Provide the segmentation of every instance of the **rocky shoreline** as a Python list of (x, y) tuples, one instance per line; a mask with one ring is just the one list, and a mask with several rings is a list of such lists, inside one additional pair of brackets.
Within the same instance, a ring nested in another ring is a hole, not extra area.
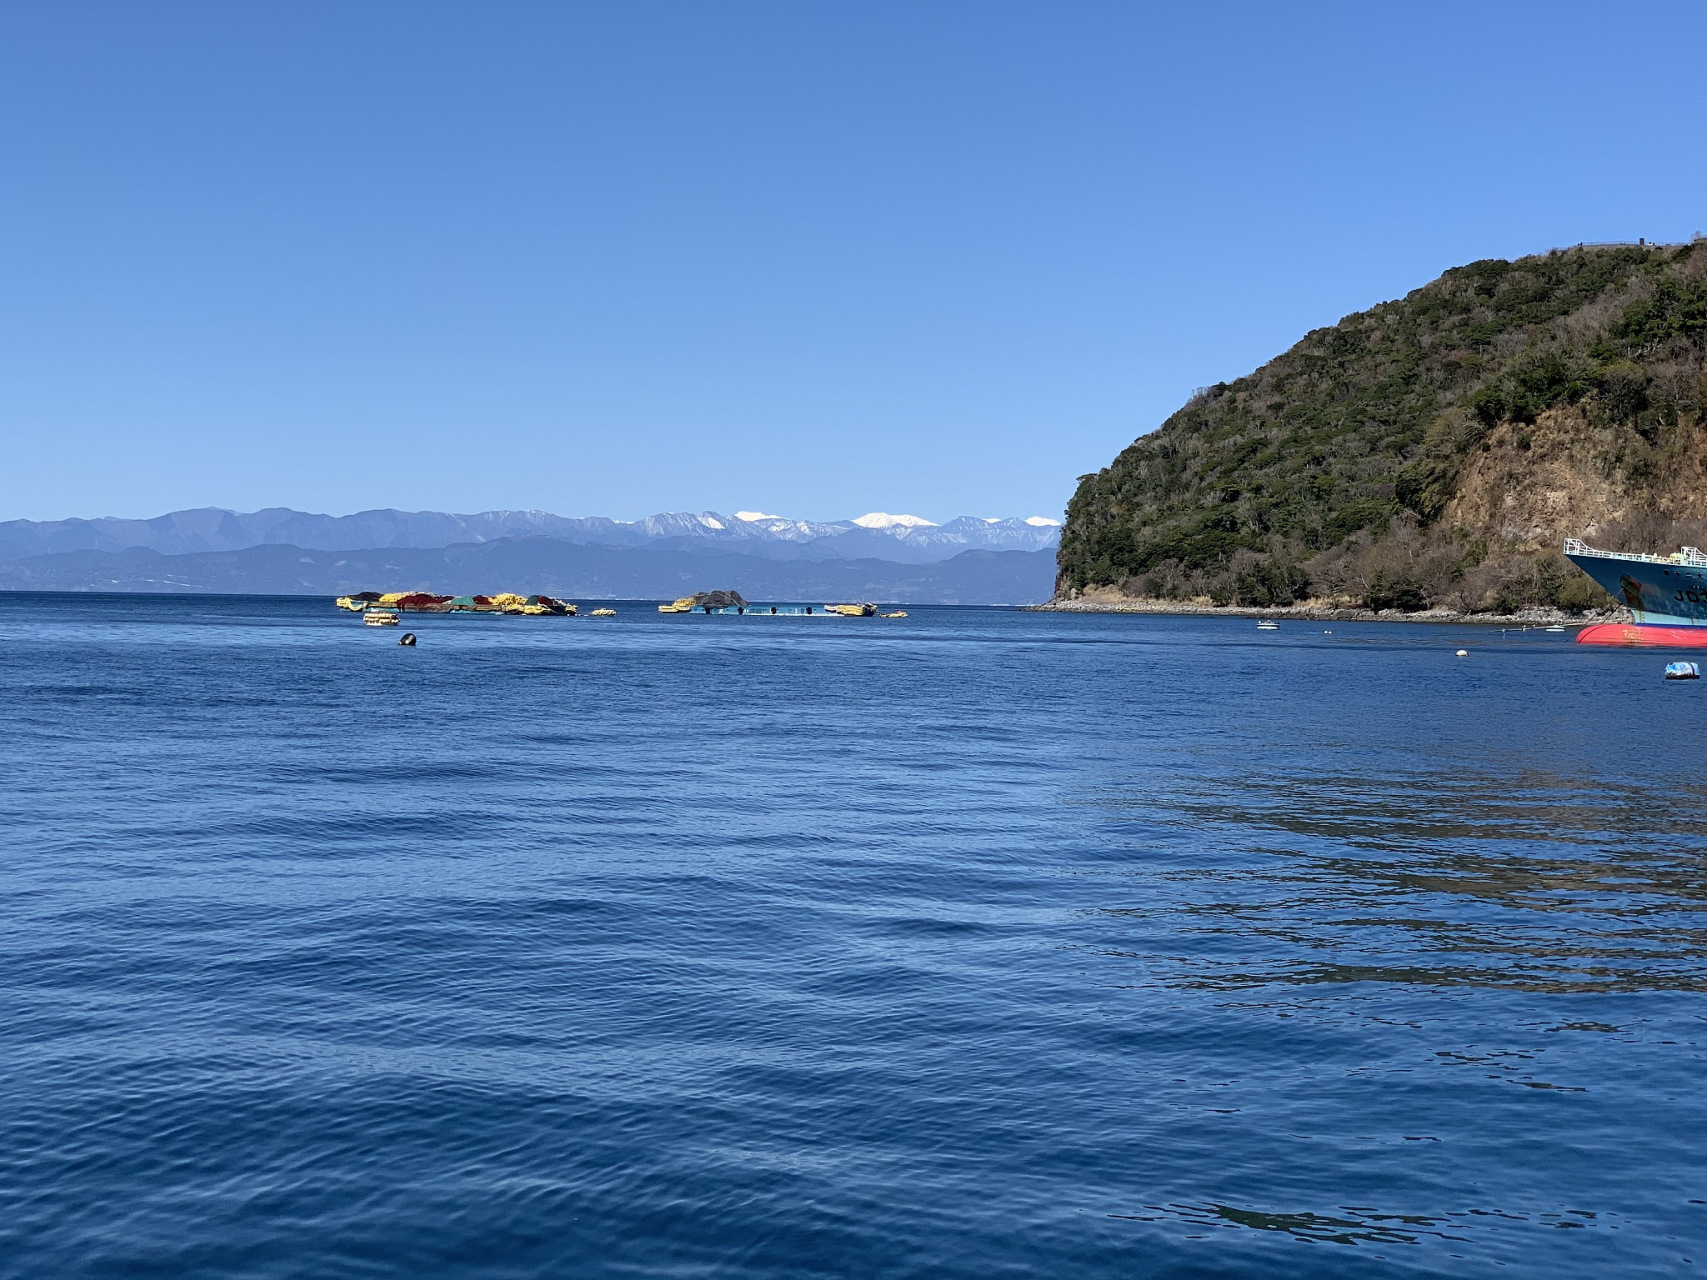
[(1465, 613), (1436, 608), (1416, 613), (1390, 609), (1380, 611), (1315, 603), (1276, 607), (1223, 606), (1179, 601), (1151, 600), (1057, 599), (1027, 608), (1031, 611), (1086, 613), (1112, 613), (1312, 620), (1317, 621), (1368, 621), (1519, 626), (1564, 624), (1629, 623), (1632, 617), (1627, 609), (1571, 613), (1555, 608), (1535, 608), (1509, 614)]

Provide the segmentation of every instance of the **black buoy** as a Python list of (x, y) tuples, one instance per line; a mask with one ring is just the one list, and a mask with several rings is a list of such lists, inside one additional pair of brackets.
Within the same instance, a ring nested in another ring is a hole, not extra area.
[(398, 644), (412, 647), (417, 644), (417, 636), (413, 633), (405, 632), (400, 636)]

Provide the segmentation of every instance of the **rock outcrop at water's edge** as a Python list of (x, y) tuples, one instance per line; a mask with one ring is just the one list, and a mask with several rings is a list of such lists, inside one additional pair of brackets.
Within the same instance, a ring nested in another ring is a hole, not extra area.
[(1151, 614), (1177, 616), (1211, 616), (1302, 621), (1381, 621), (1467, 623), (1528, 627), (1597, 622), (1628, 624), (1631, 620), (1630, 610), (1621, 606), (1572, 611), (1549, 606), (1535, 606), (1507, 613), (1481, 611), (1467, 612), (1438, 607), (1415, 612), (1396, 609), (1374, 610), (1351, 605), (1307, 601), (1285, 606), (1246, 606), (1126, 597), (1116, 592), (1090, 592), (1075, 598), (1057, 598), (1026, 610), (1034, 612)]
[(1307, 607), (1516, 615), (1533, 608), (1572, 613), (1613, 607), (1611, 600), (1558, 553), (1568, 535), (1627, 550), (1658, 551), (1707, 542), (1707, 241), (1689, 244), (1580, 247), (1512, 261), (1488, 260), (1457, 268), (1406, 296), (1315, 332), (1246, 378), (1202, 390), (1156, 431), (1139, 439), (1103, 471), (1081, 478), (1062, 534), (1055, 601), (1084, 608), (1151, 604), (1157, 608)]

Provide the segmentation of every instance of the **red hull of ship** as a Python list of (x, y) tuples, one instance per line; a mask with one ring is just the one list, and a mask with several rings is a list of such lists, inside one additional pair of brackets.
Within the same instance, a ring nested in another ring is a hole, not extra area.
[(1602, 623), (1584, 627), (1578, 634), (1577, 643), (1625, 647), (1658, 647), (1707, 649), (1707, 626), (1669, 626)]

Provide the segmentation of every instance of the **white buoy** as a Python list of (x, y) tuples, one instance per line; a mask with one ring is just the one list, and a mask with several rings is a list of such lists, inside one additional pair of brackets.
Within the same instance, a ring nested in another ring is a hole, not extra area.
[(1468, 656), (1467, 650), (1463, 649), (1456, 650), (1456, 657), (1464, 657)]

